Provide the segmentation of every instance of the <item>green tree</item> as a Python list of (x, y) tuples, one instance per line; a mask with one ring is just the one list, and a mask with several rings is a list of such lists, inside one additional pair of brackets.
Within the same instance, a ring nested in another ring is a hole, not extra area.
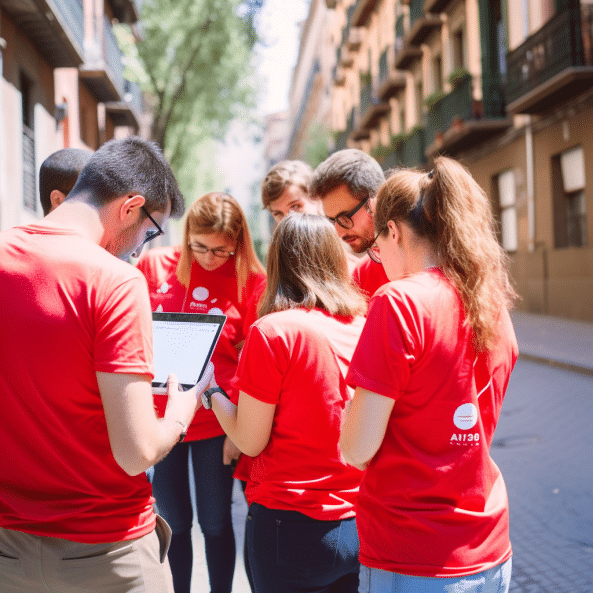
[(197, 162), (209, 140), (222, 138), (230, 121), (235, 117), (246, 116), (253, 102), (251, 55), (256, 39), (253, 16), (261, 6), (261, 0), (144, 0), (141, 10), (139, 36), (135, 37), (126, 25), (118, 25), (118, 39), (126, 57), (126, 76), (140, 83), (151, 99), (152, 116), (151, 137), (160, 145), (180, 180), (184, 193), (191, 199), (196, 188)]

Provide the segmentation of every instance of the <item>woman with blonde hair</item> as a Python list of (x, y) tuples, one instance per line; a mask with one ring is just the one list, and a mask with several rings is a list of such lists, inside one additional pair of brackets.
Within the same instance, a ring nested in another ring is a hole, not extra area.
[[(265, 285), (265, 272), (254, 251), (245, 215), (233, 197), (223, 193), (209, 193), (194, 201), (186, 217), (181, 246), (159, 248), (148, 251), (137, 264), (147, 278), (153, 311), (222, 314), (226, 315), (227, 319), (212, 357), (218, 382), (232, 394), (231, 380), (238, 364), (238, 352), (244, 341), (248, 327), (255, 320), (257, 299)], [(212, 412), (201, 408), (188, 428), (184, 442), (176, 446), (167, 457), (154, 467), (153, 490), (160, 513), (171, 526), (173, 534), (169, 555), (176, 593), (189, 593), (192, 568), (191, 530), (193, 518), (190, 496), (189, 465), (191, 459), (195, 484), (198, 521), (203, 532), (211, 591), (215, 593), (231, 593), (235, 559), (235, 543), (231, 518), (232, 472), (228, 457), (233, 444), (225, 443), (224, 432)], [(157, 406), (164, 410), (167, 402), (155, 395)]]
[(414, 170), (399, 170), (378, 191), (374, 220), (377, 238), (368, 255), (381, 262), (390, 281), (376, 292), (370, 304), (367, 320), (346, 378), (356, 391), (339, 440), (346, 461), (365, 470), (357, 506), (357, 521), (360, 539), (361, 593), (400, 593), (406, 591), (472, 593), (502, 593), (508, 591), (511, 569), (507, 495), (502, 475), (488, 453), (510, 376), (519, 352), (508, 311), (515, 295), (509, 281), (506, 255), (497, 241), (489, 200), (467, 170), (455, 161), (440, 156), (429, 174)]
[(246, 532), (247, 549), (255, 593), (329, 592), (354, 593), (358, 590), (358, 547), (354, 511), (361, 472), (344, 464), (338, 446), (342, 412), (351, 395), (343, 379), (364, 322), (365, 300), (349, 278), (345, 254), (334, 228), (323, 217), (307, 214), (294, 214), (285, 218), (275, 230), (268, 255), (268, 283), (259, 307), (260, 318), (250, 328), (233, 385), (240, 392), (237, 407), (218, 392), (203, 398), (204, 406), (212, 408), (225, 431), (242, 452), (255, 457), (246, 490), (249, 508)]

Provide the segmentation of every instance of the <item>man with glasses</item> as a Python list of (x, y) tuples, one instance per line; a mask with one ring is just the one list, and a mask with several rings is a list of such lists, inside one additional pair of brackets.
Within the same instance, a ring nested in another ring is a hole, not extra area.
[(151, 385), (153, 374), (151, 311), (146, 283), (141, 273), (123, 260), (157, 235), (169, 215), (178, 216), (184, 211), (183, 199), (171, 169), (157, 146), (137, 138), (109, 141), (91, 156), (66, 200), (40, 222), (0, 232), (0, 391), (3, 400), (0, 433), (3, 455), (0, 485), (0, 589), (5, 592), (51, 590), (74, 593), (86, 591), (139, 592), (173, 592), (171, 574), (166, 558), (170, 529), (153, 511), (154, 499), (144, 471), (164, 457), (184, 434), (195, 413), (198, 395), (208, 385), (203, 383), (184, 393), (171, 377), (167, 409), (162, 419), (155, 415)]
[(373, 245), (375, 236), (373, 218), (373, 206), (378, 189), (385, 180), (383, 171), (377, 161), (364, 152), (356, 149), (346, 149), (334, 153), (318, 166), (314, 173), (311, 188), (311, 196), (321, 200), (324, 214), (334, 225), (339, 236), (356, 253), (365, 255), (361, 257), (352, 274), (354, 280), (369, 297), (381, 286), (388, 281), (382, 266), (375, 263), (364, 253)]

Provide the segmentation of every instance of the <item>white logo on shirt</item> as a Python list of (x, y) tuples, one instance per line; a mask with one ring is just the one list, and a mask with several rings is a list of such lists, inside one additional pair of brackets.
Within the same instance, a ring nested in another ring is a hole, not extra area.
[(207, 288), (203, 287), (197, 287), (193, 290), (192, 295), (193, 299), (197, 301), (203, 301), (207, 299), (209, 295), (209, 292)]
[(163, 312), (163, 309), (162, 304), (159, 304), (155, 310), (155, 312)]
[(159, 293), (163, 293), (161, 294), (167, 293), (170, 287), (167, 282), (163, 282), (163, 284), (158, 288), (156, 292)]
[(219, 308), (214, 307), (209, 310), (208, 313), (214, 315), (222, 315), (223, 313), (223, 311)]
[(454, 414), (453, 421), (456, 427), (461, 430), (468, 430), (474, 427), (477, 422), (478, 416), (478, 411), (475, 405), (470, 403), (466, 403), (458, 407)]

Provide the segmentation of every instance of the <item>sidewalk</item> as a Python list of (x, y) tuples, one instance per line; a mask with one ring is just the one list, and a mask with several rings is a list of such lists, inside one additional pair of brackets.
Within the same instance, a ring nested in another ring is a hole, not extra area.
[(518, 311), (513, 311), (512, 318), (519, 347), (520, 357), (524, 359), (542, 363), (593, 376), (593, 324)]

